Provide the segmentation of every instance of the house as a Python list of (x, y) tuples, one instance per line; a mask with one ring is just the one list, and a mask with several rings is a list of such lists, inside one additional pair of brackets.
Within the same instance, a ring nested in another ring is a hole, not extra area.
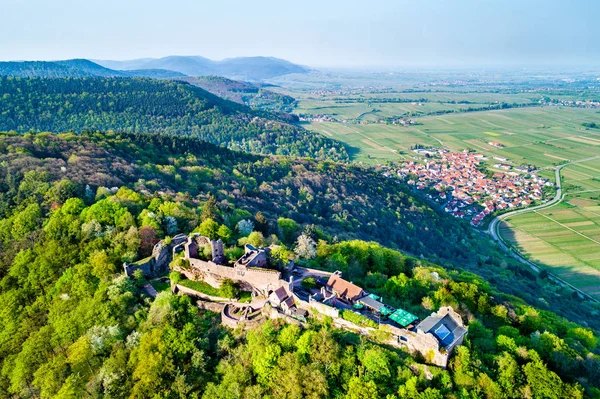
[(449, 352), (456, 346), (462, 344), (464, 337), (467, 333), (467, 331), (464, 327), (461, 317), (450, 307), (440, 308), (439, 311), (426, 318), (416, 326), (417, 333), (432, 334), (439, 342), (440, 346)]
[(280, 287), (269, 295), (269, 302), (275, 307), (279, 307), (289, 296), (289, 295), (284, 286)]
[(337, 271), (331, 275), (326, 285), (327, 289), (331, 292), (337, 295), (337, 297), (347, 301), (353, 303), (365, 295), (363, 289), (341, 278), (341, 271)]

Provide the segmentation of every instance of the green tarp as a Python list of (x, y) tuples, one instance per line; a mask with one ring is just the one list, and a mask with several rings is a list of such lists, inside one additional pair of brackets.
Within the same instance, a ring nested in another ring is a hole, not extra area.
[(394, 313), (394, 309), (390, 308), (386, 306), (385, 306), (380, 309), (380, 313), (385, 316), (387, 316)]
[(389, 319), (395, 322), (404, 327), (408, 326), (409, 325), (413, 322), (418, 319), (417, 316), (414, 315), (402, 309), (399, 309), (389, 316)]

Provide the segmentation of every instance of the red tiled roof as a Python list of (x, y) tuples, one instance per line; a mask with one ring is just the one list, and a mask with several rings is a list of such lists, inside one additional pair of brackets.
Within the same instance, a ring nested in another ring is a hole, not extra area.
[(363, 289), (343, 279), (339, 275), (335, 274), (330, 277), (327, 284), (327, 287), (334, 292), (339, 295), (353, 301), (359, 299), (364, 294)]

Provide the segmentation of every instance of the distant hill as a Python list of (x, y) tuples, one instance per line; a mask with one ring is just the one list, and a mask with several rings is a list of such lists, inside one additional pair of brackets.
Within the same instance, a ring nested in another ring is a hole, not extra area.
[(309, 69), (282, 59), (270, 57), (242, 57), (225, 59), (221, 61), (215, 61), (199, 56), (171, 56), (153, 60), (148, 58), (124, 61), (95, 60), (95, 62), (105, 67), (120, 70), (145, 69), (163, 69), (175, 71), (191, 76), (199, 76), (216, 75), (241, 80), (258, 81), (292, 73), (307, 73)]
[(85, 130), (112, 130), (126, 132), (154, 132), (196, 137), (211, 143), (246, 152), (298, 156), (347, 161), (349, 157), (344, 146), (338, 142), (287, 123), (290, 117), (257, 110), (220, 98), (200, 88), (184, 82), (138, 78), (92, 78), (66, 79), (18, 78), (0, 77), (0, 92), (5, 96), (0, 103), (0, 130), (26, 132), (30, 130), (63, 132), (68, 131), (81, 132)]
[(0, 76), (33, 77), (42, 77), (59, 78), (70, 77), (74, 78), (91, 77), (140, 77), (163, 78), (172, 78), (186, 76), (179, 72), (158, 69), (136, 70), (121, 71), (110, 69), (88, 60), (84, 59), (71, 59), (73, 60), (55, 61), (38, 61), (8, 62), (0, 62)]
[(187, 77), (177, 78), (177, 80), (184, 81), (201, 88), (220, 97), (255, 108), (271, 111), (282, 112), (291, 112), (295, 106), (296, 101), (293, 97), (281, 94), (265, 89), (260, 85), (247, 82), (233, 80), (218, 76), (204, 76), (200, 77)]

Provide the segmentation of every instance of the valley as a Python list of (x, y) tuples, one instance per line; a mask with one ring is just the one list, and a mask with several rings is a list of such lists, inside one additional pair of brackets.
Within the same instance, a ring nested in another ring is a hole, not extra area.
[[(588, 127), (600, 125), (600, 104), (595, 99), (599, 88), (567, 88), (561, 83), (522, 77), (520, 81), (521, 90), (507, 90), (503, 83), (487, 81), (483, 84), (473, 82), (427, 82), (411, 76), (345, 76), (340, 73), (333, 79), (308, 75), (282, 78), (283, 93), (287, 92), (299, 99), (295, 111), (302, 126), (347, 144), (351, 161), (383, 167), (393, 177), (400, 169), (407, 171), (407, 165), (425, 163), (431, 153), (433, 164), (440, 156), (435, 153), (442, 149), (457, 152), (466, 150), (483, 156), (480, 164), (491, 174), (501, 176), (507, 173), (524, 176), (529, 173), (554, 183), (554, 168), (564, 163), (583, 160), (600, 154), (600, 129)], [(594, 211), (600, 203), (596, 190), (600, 174), (597, 159), (571, 165), (562, 169), (564, 201), (553, 207), (508, 218), (501, 228), (501, 234), (511, 247), (530, 261), (595, 298), (599, 298), (600, 275), (596, 231), (600, 227)], [(480, 208), (472, 209), (467, 202), (465, 209), (453, 207), (452, 213), (460, 217), (478, 215), (474, 224), (486, 227), (493, 216), (487, 216), (486, 201), (495, 195), (487, 196), (484, 191)], [(513, 206), (502, 208), (496, 200), (489, 214), (509, 212)], [(527, 206), (543, 203), (540, 197), (526, 197)], [(442, 182), (434, 169), (437, 192), (451, 181)], [(442, 191), (443, 200), (431, 197), (444, 207), (448, 201)], [(552, 198), (552, 190), (545, 186), (545, 200)], [(466, 181), (453, 180), (451, 184), (463, 186)], [(428, 192), (434, 185), (419, 188)], [(397, 173), (408, 180), (406, 172)]]

